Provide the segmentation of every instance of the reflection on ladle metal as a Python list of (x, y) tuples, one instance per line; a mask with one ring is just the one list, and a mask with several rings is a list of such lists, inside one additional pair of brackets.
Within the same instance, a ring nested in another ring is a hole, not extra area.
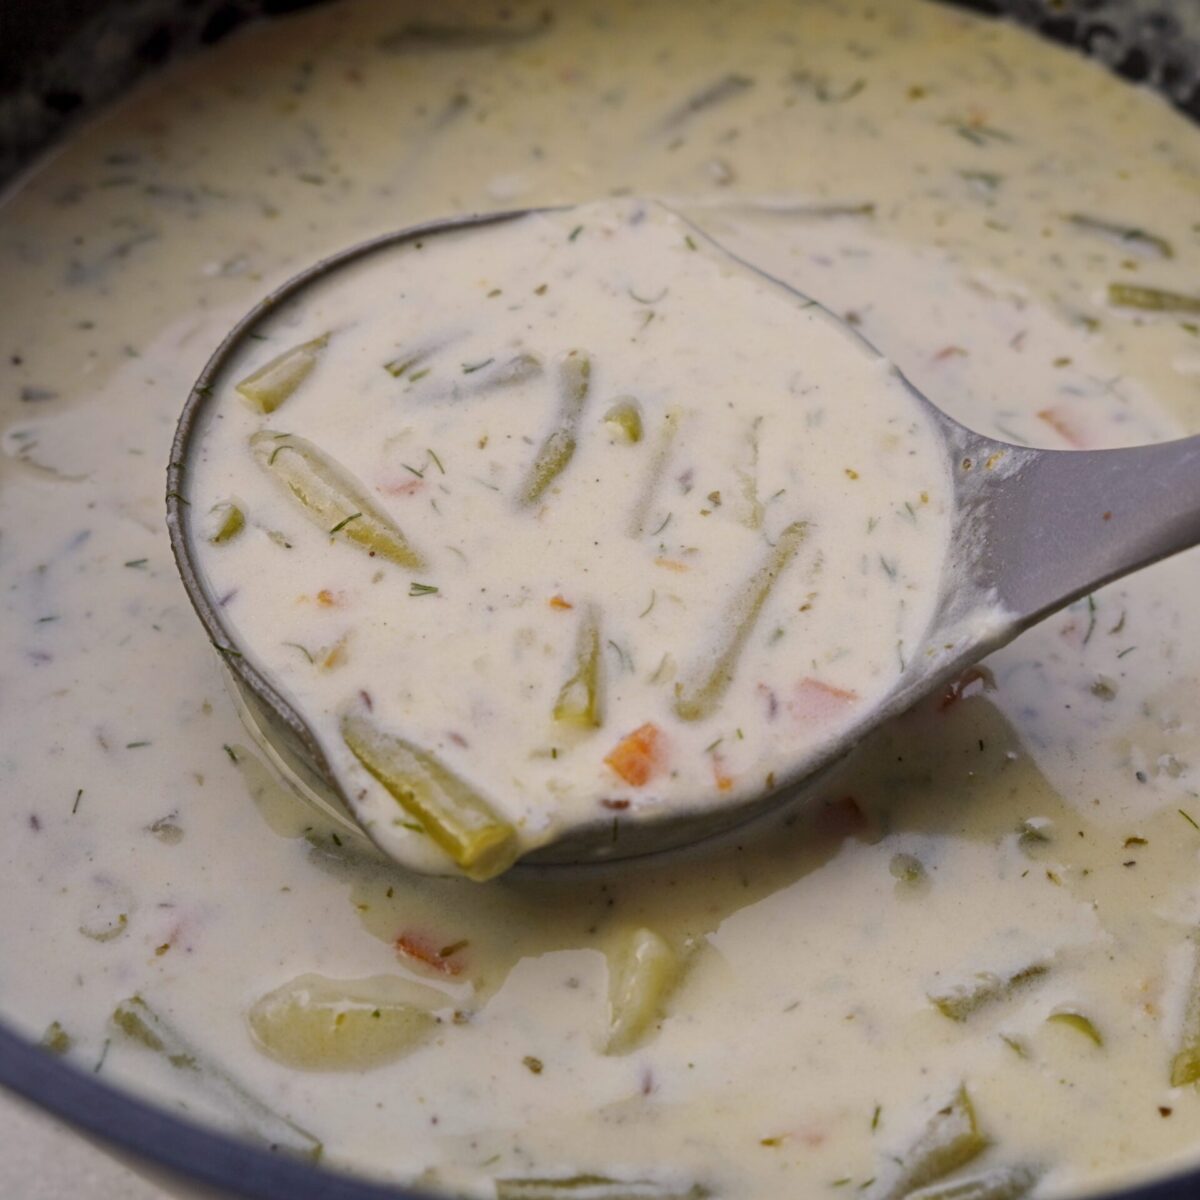
[[(930, 416), (953, 484), (952, 530), (933, 619), (919, 648), (906, 656), (899, 679), (880, 703), (870, 705), (788, 772), (772, 777), (772, 787), (703, 809), (660, 812), (650, 808), (600, 816), (562, 829), (552, 842), (534, 848), (522, 861), (539, 865), (616, 861), (677, 849), (726, 834), (748, 821), (794, 805), (820, 776), (873, 731), (1036, 622), (1102, 584), (1200, 542), (1200, 439), (1113, 451), (1046, 451), (1014, 446), (987, 438), (958, 425), (902, 380)], [(282, 692), (239, 648), (237, 636), (203, 583), (187, 508), (188, 471), (218, 377), (266, 317), (340, 268), (405, 244), (427, 245), (441, 233), (480, 236), (530, 215), (530, 210), (424, 224), (361, 244), (312, 266), (278, 289), (236, 326), (206, 366), (187, 401), (176, 434), (168, 476), (168, 520), (174, 554), (191, 599), (274, 759), (307, 795), (349, 817), (355, 811), (313, 730)]]

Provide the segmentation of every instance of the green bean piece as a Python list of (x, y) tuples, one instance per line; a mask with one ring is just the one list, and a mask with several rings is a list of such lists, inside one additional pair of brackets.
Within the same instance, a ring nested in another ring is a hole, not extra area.
[(979, 1130), (973, 1106), (964, 1086), (960, 1086), (949, 1103), (937, 1111), (929, 1120), (922, 1134), (897, 1161), (895, 1168), (881, 1189), (870, 1192), (871, 1200), (906, 1200), (915, 1191), (938, 1181), (977, 1157), (988, 1146), (988, 1140)]
[(216, 545), (226, 544), (239, 535), (245, 528), (245, 519), (243, 511), (235, 502), (224, 502), (216, 505), (210, 510), (210, 531), (208, 538), (210, 543)]
[[(394, 1062), (423, 1044), (438, 1024), (428, 1002), (441, 999), (436, 992), (411, 986), (404, 980), (386, 976), (357, 980), (334, 980), (306, 973), (259, 998), (248, 1011), (247, 1018), (259, 1050), (294, 1069), (318, 1071), (362, 1071)], [(425, 1003), (412, 1002), (418, 995)]]
[(617, 399), (604, 414), (603, 419), (620, 439), (629, 445), (639, 443), (643, 437), (643, 425), (640, 407), (636, 399), (631, 396), (622, 396)]
[(389, 53), (414, 52), (426, 52), (444, 48), (459, 49), (514, 44), (533, 39), (548, 31), (553, 22), (553, 15), (547, 11), (537, 19), (518, 24), (458, 24), (433, 21), (413, 20), (379, 39), (378, 46)]
[(543, 441), (518, 493), (518, 502), (523, 508), (536, 504), (567, 467), (575, 453), (578, 427), (589, 391), (591, 366), (590, 359), (584, 352), (572, 351), (561, 362), (559, 370), (559, 389), (560, 403), (557, 428)]
[(1053, 1013), (1046, 1018), (1047, 1022), (1061, 1024), (1083, 1035), (1095, 1045), (1101, 1048), (1104, 1044), (1104, 1038), (1094, 1023), (1084, 1014), (1074, 1011), (1061, 1011)]
[(723, 641), (715, 650), (701, 657), (687, 677), (675, 685), (675, 711), (682, 719), (690, 721), (703, 719), (715, 711), (733, 679), (740, 656), (774, 587), (796, 554), (807, 532), (807, 522), (797, 521), (786, 527), (769, 553), (766, 561), (742, 586), (733, 600), (721, 625)]
[(407, 569), (416, 570), (427, 566), (426, 560), (410, 543), (392, 519), (376, 506), (359, 483), (339, 464), (309, 441), (299, 436), (264, 430), (251, 435), (250, 447), (257, 460), (304, 509), (312, 521), (331, 535), (347, 540), (374, 555), (379, 555)]
[(1161, 258), (1174, 258), (1173, 246), (1167, 240), (1136, 227), (1131, 227), (1073, 212), (1064, 218), (1069, 224), (1081, 231), (1105, 236), (1139, 251), (1147, 251)]
[(601, 690), (603, 662), (601, 650), (599, 609), (594, 604), (588, 604), (583, 611), (578, 631), (573, 660), (574, 672), (562, 686), (553, 709), (554, 719), (561, 723), (582, 728), (599, 728), (602, 723)]
[(272, 360), (235, 385), (235, 390), (261, 412), (267, 414), (274, 412), (294, 393), (316, 365), (319, 355), (329, 341), (329, 334), (325, 334), (290, 349)]
[(51, 1053), (58, 1056), (66, 1054), (73, 1044), (73, 1040), (60, 1023), (56, 1019), (46, 1029), (40, 1041), (40, 1045)]
[(693, 117), (718, 106), (754, 87), (754, 78), (732, 72), (721, 77), (692, 95), (659, 122), (659, 129), (664, 132), (680, 127)]
[(555, 1178), (512, 1178), (495, 1180), (496, 1200), (702, 1200), (710, 1195), (709, 1190), (701, 1185), (672, 1185), (650, 1180), (618, 1180), (595, 1174), (580, 1174), (575, 1176)]
[(909, 1193), (904, 1200), (1020, 1200), (1030, 1192), (1038, 1181), (1041, 1172), (1026, 1166), (999, 1167), (978, 1174), (948, 1182), (936, 1183)]
[(1189, 314), (1200, 314), (1200, 297), (1149, 287), (1119, 282), (1114, 282), (1108, 286), (1108, 300), (1114, 306), (1154, 312), (1175, 312)]
[(350, 712), (341, 717), (341, 735), (355, 757), (470, 879), (482, 882), (509, 869), (519, 853), (515, 828), (494, 811), (490, 804), (432, 754), (399, 737), (382, 730), (364, 714)]
[(1170, 1081), (1172, 1087), (1179, 1087), (1200, 1082), (1200, 951), (1197, 958), (1190, 984), (1189, 993), (1177, 1050), (1172, 1060)]
[(605, 1053), (615, 1055), (627, 1053), (643, 1041), (661, 1015), (666, 1002), (682, 976), (684, 963), (679, 953), (658, 933), (645, 927), (632, 930), (610, 962), (610, 1018)]
[(650, 509), (667, 467), (680, 424), (679, 410), (672, 410), (666, 414), (651, 461), (644, 478), (642, 487), (631, 511), (627, 529), (629, 536), (636, 538), (643, 535)]
[(170, 1066), (187, 1075), (198, 1089), (208, 1094), (222, 1109), (230, 1114), (244, 1131), (273, 1149), (286, 1150), (313, 1160), (319, 1159), (322, 1149), (322, 1143), (306, 1131), (275, 1112), (224, 1070), (207, 1061), (177, 1029), (136, 994), (118, 1005), (112, 1015), (112, 1023), (125, 1036), (166, 1059)]
[(978, 1009), (993, 1002), (1008, 998), (1024, 985), (1044, 976), (1049, 968), (1045, 963), (1034, 963), (1015, 972), (1004, 974), (989, 972), (978, 972), (967, 981), (954, 984), (942, 991), (929, 993), (928, 998), (943, 1015), (955, 1021), (962, 1022)]
[(535, 354), (528, 352), (522, 352), (480, 374), (478, 379), (472, 382), (471, 390), (478, 392), (513, 386), (530, 380), (540, 375), (543, 370), (542, 360)]

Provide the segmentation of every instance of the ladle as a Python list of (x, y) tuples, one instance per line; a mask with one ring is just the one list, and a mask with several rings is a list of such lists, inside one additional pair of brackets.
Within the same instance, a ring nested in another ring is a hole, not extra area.
[[(937, 653), (914, 653), (891, 692), (790, 776), (780, 774), (776, 790), (693, 812), (622, 814), (615, 838), (612, 814), (571, 828), (521, 861), (542, 864), (571, 864), (633, 857), (676, 848), (713, 837), (798, 799), (819, 775), (875, 729), (1032, 625), (1102, 585), (1200, 543), (1200, 436), (1159, 444), (1114, 450), (1068, 451), (1033, 449), (992, 440), (957, 423), (904, 381), (928, 412), (942, 441), (954, 488), (954, 530), (935, 615), (924, 642)], [(352, 822), (354, 813), (316, 737), (284, 695), (237, 649), (235, 637), (203, 583), (186, 514), (189, 461), (219, 374), (264, 318), (309, 286), (343, 266), (399, 244), (512, 221), (542, 209), (448, 219), (412, 227), (355, 245), (302, 271), (268, 296), (235, 326), (206, 365), (185, 404), (173, 444), (167, 484), (167, 517), (173, 552), (190, 600), (230, 671), (251, 722), (280, 765), (305, 794)]]

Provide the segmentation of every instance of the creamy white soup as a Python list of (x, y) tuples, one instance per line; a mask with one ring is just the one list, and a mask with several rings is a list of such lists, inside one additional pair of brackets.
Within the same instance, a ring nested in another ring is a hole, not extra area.
[[(7, 1021), (80, 1067), (202, 1121), (332, 1166), (447, 1193), (503, 1199), (1078, 1197), (1197, 1162), (1200, 1130), (1200, 560), (1192, 553), (1096, 592), (924, 703), (858, 750), (800, 814), (718, 853), (684, 854), (623, 868), (482, 883), (409, 873), (284, 787), (246, 733), (175, 572), (163, 525), (163, 468), (187, 391), (226, 330), (275, 285), (321, 256), (372, 235), (448, 214), (654, 197), (858, 328), (940, 407), (985, 433), (1014, 443), (1078, 449), (1171, 438), (1200, 426), (1200, 134), (1157, 98), (1030, 34), (923, 2), (333, 4), (250, 30), (171, 70), (68, 138), (0, 206), (0, 1007)], [(793, 510), (784, 449), (807, 443), (784, 413), (804, 414), (786, 377), (700, 440), (709, 401), (669, 399), (670, 365), (648, 340), (712, 320), (699, 352), (724, 375), (742, 308), (707, 317), (699, 296), (620, 301), (631, 353), (564, 323), (561, 336), (509, 346), (520, 315), (465, 324), (421, 366), (398, 327), (350, 355), (351, 327), (331, 320), (274, 328), (245, 350), (250, 393), (217, 397), (230, 439), (208, 505), (238, 504), (243, 528), (204, 552), (212, 580), (258, 590), (230, 619), (294, 695), (337, 708), (366, 685), (386, 737), (403, 738), (535, 835), (546, 813), (604, 799), (673, 802), (664, 779), (643, 788), (603, 761), (628, 733), (651, 721), (668, 736), (683, 792), (752, 788), (782, 749), (765, 703), (740, 689), (807, 678), (869, 697), (899, 668), (885, 653), (921, 626), (920, 606), (870, 610), (847, 641), (847, 666), (783, 658), (828, 597), (849, 608), (868, 597), (827, 578), (806, 586), (818, 542), (801, 543), (772, 591), (717, 712), (693, 729), (670, 728), (675, 683), (657, 687), (645, 645), (670, 652), (682, 679), (791, 523), (865, 519), (856, 544), (883, 533), (918, 581), (936, 569), (918, 548), (940, 480), (909, 462), (885, 490), (857, 462), (821, 458)], [(265, 430), (335, 458), (423, 566), (373, 559), (349, 536), (318, 525), (249, 446)], [(609, 536), (630, 510), (588, 483), (600, 464), (626, 478), (619, 500), (632, 505), (673, 405), (687, 462), (668, 459), (640, 540), (613, 536), (611, 573), (594, 591), (565, 556), (536, 555), (522, 526), (511, 561), (483, 545), (500, 518), (552, 530), (574, 514)], [(546, 733), (594, 603), (603, 641), (604, 724), (572, 735), (566, 760), (530, 756), (569, 743)], [(427, 680), (392, 681), (376, 694), (370, 630), (375, 595), (430, 637), (421, 650)], [(589, 355), (572, 460), (524, 507), (518, 501)], [(251, 407), (272, 359), (327, 335), (307, 376), (270, 415)], [(506, 600), (460, 643), (450, 616), (467, 612), (469, 573), (491, 562)], [(380, 445), (322, 402), (341, 369)], [(487, 707), (496, 680), (528, 689), (530, 715)], [(879, 430), (871, 420), (845, 433), (884, 470)], [(864, 530), (868, 488), (887, 502), (874, 535)], [(866, 576), (873, 595), (897, 605), (887, 571)], [(470, 678), (486, 699), (482, 713), (448, 684)], [(623, 444), (632, 409), (603, 416), (632, 397), (643, 440)], [(742, 490), (760, 414), (756, 493)], [(442, 290), (422, 312), (421, 329), (437, 333)]]
[(403, 863), (490, 877), (566, 827), (702, 809), (774, 787), (892, 690), (910, 659), (926, 660), (925, 633), (938, 597), (953, 508), (945, 451), (930, 414), (885, 361), (814, 302), (746, 269), (665, 208), (640, 201), (609, 201), (401, 243), (319, 281), (256, 330), (217, 379), (197, 448), (186, 463), (186, 517), (209, 595), (236, 646), (283, 688), (320, 738), (365, 829)]

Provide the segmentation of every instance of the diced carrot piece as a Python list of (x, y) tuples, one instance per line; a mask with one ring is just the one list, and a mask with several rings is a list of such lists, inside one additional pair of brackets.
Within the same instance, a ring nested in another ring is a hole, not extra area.
[(656, 565), (677, 573), (683, 573), (690, 570), (688, 565), (680, 561), (660, 556), (654, 559)]
[(797, 687), (795, 695), (789, 706), (796, 716), (805, 721), (817, 721), (832, 718), (858, 701), (859, 697), (856, 691), (840, 688), (811, 677), (805, 677)]
[(397, 951), (404, 957), (439, 974), (452, 977), (461, 974), (466, 966), (460, 952), (464, 948), (462, 943), (442, 946), (427, 936), (407, 931), (399, 933), (394, 943)]
[(1079, 429), (1077, 424), (1061, 409), (1052, 407), (1042, 410), (1037, 414), (1038, 418), (1047, 424), (1069, 444), (1074, 448), (1081, 449), (1088, 448), (1089, 440)]
[(550, 607), (557, 610), (569, 610), (573, 608), (573, 604), (569, 602), (560, 594), (555, 594), (548, 602)]
[(409, 479), (396, 483), (385, 483), (379, 486), (379, 491), (384, 494), (395, 496), (408, 496), (416, 494), (424, 488), (425, 482), (421, 479)]
[(719, 791), (728, 791), (734, 786), (734, 779), (725, 771), (724, 762), (721, 756), (714, 752), (711, 757), (714, 780)]
[(665, 750), (664, 739), (661, 731), (653, 722), (647, 722), (622, 739), (603, 760), (627, 783), (635, 787), (644, 786), (661, 768)]

